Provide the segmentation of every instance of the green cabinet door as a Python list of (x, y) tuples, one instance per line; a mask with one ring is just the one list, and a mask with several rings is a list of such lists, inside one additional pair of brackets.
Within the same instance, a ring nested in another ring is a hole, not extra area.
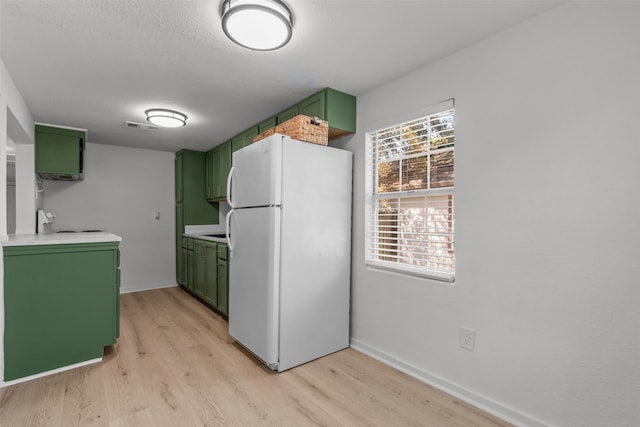
[(116, 343), (119, 332), (119, 309), (118, 305), (119, 289), (119, 244), (115, 242), (98, 243), (21, 246), (4, 246), (4, 380), (8, 381), (103, 357), (103, 347)]
[(217, 204), (212, 204), (207, 201), (205, 188), (206, 180), (206, 153), (187, 150), (182, 150), (178, 152), (177, 157), (181, 158), (181, 179), (175, 183), (181, 185), (183, 209), (183, 217), (185, 225), (218, 224), (218, 208)]
[(175, 233), (176, 275), (176, 280), (179, 285), (184, 285), (183, 265), (182, 252), (182, 243), (183, 237), (182, 237), (184, 230), (182, 214), (182, 203), (177, 203), (175, 207)]
[(195, 261), (194, 252), (193, 239), (189, 238), (185, 238), (186, 245), (183, 245), (182, 254), (183, 252), (183, 278), (185, 287), (192, 292), (194, 292), (195, 284)]
[(212, 200), (214, 197), (215, 173), (215, 169), (214, 154), (212, 149), (206, 153), (206, 161), (205, 192), (205, 196), (207, 200)]
[(265, 120), (258, 124), (258, 133), (262, 133), (276, 126), (277, 122), (277, 118), (278, 117), (274, 116), (270, 118), (266, 120)]
[(330, 140), (348, 133), (355, 133), (356, 129), (356, 97), (330, 88), (327, 88), (307, 98), (288, 109), (283, 111), (276, 116), (276, 120), (277, 124), (281, 124), (299, 114), (318, 118), (327, 121), (329, 125), (329, 138)]
[(121, 278), (120, 261), (119, 263), (120, 256), (120, 252), (118, 249), (117, 254), (117, 284), (115, 293), (116, 301), (116, 325), (115, 327), (116, 331), (115, 335), (116, 339), (120, 337), (120, 298), (121, 282)]
[(253, 143), (253, 139), (259, 134), (259, 128), (258, 126), (254, 126), (246, 131), (242, 134), (244, 140), (243, 147), (249, 146)]
[(175, 162), (176, 225), (175, 229), (176, 237), (176, 282), (184, 285), (188, 279), (184, 261), (183, 262), (180, 249), (180, 244), (186, 225), (218, 224), (219, 220), (219, 207), (217, 203), (208, 203), (206, 195), (207, 159), (207, 153), (189, 150), (181, 150), (176, 153)]
[(203, 298), (205, 294), (206, 288), (206, 258), (205, 243), (199, 240), (194, 241), (194, 249), (193, 253), (194, 259), (194, 293), (201, 298)]
[(232, 153), (244, 147), (244, 137), (242, 133), (231, 139), (231, 149)]
[(191, 290), (189, 282), (188, 273), (188, 252), (189, 252), (187, 248), (181, 248), (181, 268), (183, 276), (182, 279), (182, 285), (187, 289)]
[(304, 100), (298, 104), (298, 110), (299, 114), (308, 116), (312, 117), (316, 117), (322, 120), (326, 120), (325, 101), (326, 97), (326, 93), (323, 91), (312, 96)]
[(276, 116), (277, 124), (281, 124), (290, 119), (294, 117), (298, 114), (298, 105), (295, 105), (286, 110), (283, 111)]
[(229, 141), (217, 147), (216, 147), (214, 156), (215, 164), (215, 173), (214, 196), (215, 199), (226, 199), (226, 184), (227, 176), (231, 167), (231, 163), (232, 141)]
[(329, 126), (329, 139), (335, 138), (348, 133), (354, 133), (356, 130), (356, 99), (354, 96), (329, 88), (309, 97), (298, 104), (298, 110), (300, 114), (319, 118), (328, 122)]
[(249, 145), (253, 143), (253, 138), (258, 135), (259, 131), (259, 127), (257, 125), (246, 130), (242, 133), (238, 135), (231, 140), (232, 148), (232, 152), (234, 152)]
[(182, 166), (182, 155), (177, 155), (175, 158), (175, 199), (176, 203), (181, 203), (183, 200), (183, 194), (182, 190), (183, 186), (183, 182), (182, 175), (183, 177)]
[(67, 129), (41, 125), (35, 125), (35, 170), (42, 178), (47, 179), (53, 175), (67, 176), (68, 180), (78, 179), (82, 179), (83, 169), (83, 162), (86, 137), (86, 131)]
[(229, 286), (228, 273), (228, 261), (225, 259), (218, 258), (217, 262), (218, 288), (218, 303), (217, 308), (222, 314), (228, 315), (228, 290)]
[(216, 309), (218, 306), (218, 282), (217, 259), (217, 243), (208, 242), (205, 244), (206, 258), (206, 287), (204, 295), (204, 300), (210, 305)]

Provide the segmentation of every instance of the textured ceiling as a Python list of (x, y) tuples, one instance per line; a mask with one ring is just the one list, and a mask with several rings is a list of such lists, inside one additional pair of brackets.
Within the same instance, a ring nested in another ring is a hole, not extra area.
[[(287, 0), (294, 14), (294, 34), (290, 43), (278, 51), (254, 52), (235, 45), (224, 36), (220, 26), (219, 1), (2, 1), (0, 52), (8, 70), (31, 110), (36, 121), (89, 129), (89, 142), (173, 151), (183, 148), (206, 150), (221, 143), (247, 128), (325, 87), (331, 87), (357, 96), (409, 72), (481, 40), (557, 5), (558, 1), (458, 1), (355, 1)], [(152, 107), (177, 109), (190, 117), (185, 128), (148, 131), (125, 128), (124, 121), (145, 122), (143, 111)]]

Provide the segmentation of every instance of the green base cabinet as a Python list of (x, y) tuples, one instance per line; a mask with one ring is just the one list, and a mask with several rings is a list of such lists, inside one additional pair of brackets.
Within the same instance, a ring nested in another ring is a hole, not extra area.
[(184, 249), (186, 252), (184, 264), (183, 268), (187, 275), (193, 279), (186, 279), (185, 287), (211, 307), (217, 310), (223, 314), (228, 316), (228, 251), (227, 244), (191, 238), (184, 238), (192, 243), (193, 250)]
[(204, 266), (205, 270), (204, 275), (204, 288), (203, 299), (211, 306), (218, 309), (218, 280), (217, 257), (217, 244), (208, 242), (204, 246), (205, 253), (204, 256)]
[(119, 290), (120, 282), (119, 261), (119, 244), (115, 242), (54, 245), (4, 246), (4, 302), (5, 312), (4, 351), (4, 380), (9, 381), (102, 357), (104, 347), (115, 343), (119, 335)]
[(193, 291), (198, 297), (203, 298), (206, 291), (206, 254), (204, 242), (197, 240), (194, 244), (193, 257), (194, 255), (194, 284)]
[(228, 316), (228, 302), (229, 280), (228, 255), (228, 248), (226, 244), (218, 244), (217, 253), (218, 251), (217, 260), (217, 290), (218, 294), (217, 309), (224, 314)]
[(189, 291), (194, 292), (195, 286), (195, 266), (194, 247), (194, 243), (193, 239), (189, 238), (184, 238), (183, 240), (182, 255), (181, 260), (182, 264), (183, 286), (189, 290)]

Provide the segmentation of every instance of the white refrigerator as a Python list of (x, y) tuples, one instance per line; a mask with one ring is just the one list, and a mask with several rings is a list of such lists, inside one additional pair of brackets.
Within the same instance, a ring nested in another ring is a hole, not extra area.
[(231, 209), (227, 216), (227, 239), (230, 252), (229, 303), (229, 334), (272, 369), (282, 371), (348, 347), (349, 343), (352, 153), (348, 151), (294, 140), (284, 135), (276, 134), (232, 153), (232, 164), (227, 183), (227, 197)]

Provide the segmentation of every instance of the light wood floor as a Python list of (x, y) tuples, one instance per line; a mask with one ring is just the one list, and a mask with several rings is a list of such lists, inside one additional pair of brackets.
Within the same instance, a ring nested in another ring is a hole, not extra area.
[(352, 349), (342, 351), (279, 374), (269, 370), (249, 355), (229, 337), (226, 321), (177, 287), (122, 295), (121, 336), (116, 346), (106, 348), (103, 362), (0, 389), (0, 426), (63, 426), (88, 425), (121, 427), (166, 426), (437, 426), (504, 426), (508, 424)]

